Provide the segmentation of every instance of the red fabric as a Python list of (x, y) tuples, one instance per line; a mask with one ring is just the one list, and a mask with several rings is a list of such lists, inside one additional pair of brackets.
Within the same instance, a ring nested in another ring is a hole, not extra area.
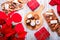
[(32, 11), (33, 11), (40, 5), (36, 0), (32, 0), (27, 3), (27, 4)]
[(14, 14), (15, 11), (13, 11), (9, 13), (8, 14), (9, 17)]
[(2, 33), (6, 36), (4, 37), (8, 37), (11, 36), (14, 32), (12, 28), (12, 25), (10, 25), (4, 24), (2, 27)]
[[(18, 33), (16, 32), (18, 36), (17, 38), (14, 34), (11, 38), (11, 40), (25, 40), (25, 37), (27, 32), (23, 33), (19, 32), (21, 33)], [(22, 37), (22, 35), (23, 35), (23, 36)]]
[(12, 23), (12, 19), (10, 17), (7, 21), (6, 19), (6, 24), (11, 25)]
[(20, 23), (16, 25), (15, 28), (16, 32), (21, 32), (21, 30), (24, 31), (23, 25)]
[(7, 19), (7, 16), (4, 12), (0, 11), (0, 19)]
[(14, 34), (11, 39), (12, 40), (25, 40), (25, 35), (26, 37), (27, 32), (25, 32), (22, 24), (20, 23), (21, 24), (17, 24), (14, 29), (15, 29), (16, 34), (15, 32), (16, 35), (17, 33), (18, 38), (17, 36), (16, 38)]
[(20, 14), (16, 13), (12, 15), (12, 20), (15, 22), (21, 22), (22, 18)]
[[(21, 22), (22, 18), (21, 15), (20, 15), (17, 13), (12, 12), (7, 15), (3, 12), (1, 10), (0, 13), (0, 25), (2, 25), (2, 28), (0, 28), (0, 32), (3, 34), (4, 34), (2, 38), (0, 35), (0, 40), (21, 40), (25, 40), (25, 37), (27, 33), (26, 31), (25, 33), (22, 23), (20, 23), (14, 26), (16, 27), (12, 28), (12, 21), (16, 22), (18, 22), (16, 23)], [(18, 38), (15, 37), (15, 34), (18, 34)], [(3, 17), (2, 18), (2, 16), (3, 16)], [(12, 36), (13, 36), (13, 37), (12, 38)], [(6, 39), (6, 38), (7, 38), (8, 39)]]
[(50, 35), (48, 31), (47, 31), (44, 27), (39, 30), (39, 31), (35, 33), (35, 38), (36, 36), (37, 40), (46, 40), (49, 36)]
[(10, 40), (25, 40), (25, 38), (18, 38), (12, 37), (12, 39)]
[(53, 6), (56, 5), (55, 0), (51, 0), (49, 4)]
[[(20, 23), (19, 25), (18, 23), (12, 31), (12, 26), (10, 25), (4, 24), (2, 28), (2, 33), (5, 35), (3, 36), (8, 38), (11, 37), (10, 39), (13, 40), (25, 40), (25, 35), (26, 37), (27, 32), (25, 32), (22, 24)], [(18, 38), (15, 37), (16, 32), (18, 34)], [(14, 35), (13, 37), (11, 36)], [(2, 36), (2, 38), (3, 38), (3, 37)]]
[(27, 33), (28, 32), (23, 31), (19, 33), (18, 32), (19, 38), (25, 38), (25, 37)]
[(0, 40), (9, 40), (5, 37), (1, 37), (0, 35)]
[(0, 25), (2, 25), (6, 23), (4, 19), (0, 19)]
[(8, 14), (7, 16), (4, 12), (0, 11), (0, 20), (1, 24), (3, 24), (1, 29), (1, 33), (4, 34), (4, 37), (8, 37), (12, 35), (14, 31), (12, 31), (12, 27), (11, 22), (8, 16)]
[(15, 26), (15, 30), (18, 34), (20, 39), (21, 38), (24, 38), (26, 34), (26, 32), (25, 32), (22, 24), (20, 24), (22, 23), (18, 24)]
[[(17, 22), (21, 22), (22, 18), (20, 14), (18, 13), (14, 13), (15, 11), (12, 12), (7, 15), (5, 13), (1, 11), (0, 12), (0, 19), (4, 19), (5, 21), (10, 22), (8, 24), (12, 23), (12, 21)], [(2, 18), (2, 16), (3, 16), (3, 17)]]
[(56, 5), (57, 5), (57, 10), (59, 17), (60, 15), (60, 0), (51, 0), (49, 4), (53, 6)]
[(60, 0), (51, 0), (49, 4), (53, 6), (56, 5), (60, 5)]

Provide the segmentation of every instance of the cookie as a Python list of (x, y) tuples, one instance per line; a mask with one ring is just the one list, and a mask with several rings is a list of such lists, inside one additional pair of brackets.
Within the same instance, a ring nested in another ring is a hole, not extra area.
[(7, 2), (2, 3), (1, 5), (2, 9), (5, 13), (9, 13), (13, 11), (17, 11), (23, 8), (23, 4), (14, 2), (7, 1)]

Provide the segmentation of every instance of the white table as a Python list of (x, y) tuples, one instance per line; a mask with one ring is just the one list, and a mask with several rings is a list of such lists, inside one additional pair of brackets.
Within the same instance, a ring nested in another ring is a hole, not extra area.
[[(24, 7), (25, 8), (16, 12), (20, 13), (22, 16), (22, 22), (24, 26), (26, 32), (27, 31), (28, 32), (26, 36), (26, 40), (36, 40), (35, 35), (34, 37), (34, 33), (40, 29), (42, 28), (40, 28), (37, 30), (29, 30), (24, 24), (24, 17), (27, 13), (31, 11), (27, 5), (25, 3)], [(45, 20), (43, 16), (43, 18), (44, 22), (42, 26), (40, 27), (44, 27), (49, 31), (50, 35), (50, 37), (46, 40), (60, 40), (60, 38), (57, 34), (56, 32), (52, 32), (48, 26), (48, 25)], [(49, 9), (54, 9), (54, 10), (56, 14), (60, 21), (60, 18), (57, 14), (56, 6), (51, 7), (48, 3), (49, 3), (50, 0), (37, 0), (39, 3), (45, 5), (45, 7), (42, 13), (40, 14), (42, 14), (48, 10)], [(0, 0), (0, 4), (1, 5), (1, 2), (2, 3), (6, 1), (4, 0)], [(1, 10), (1, 6), (0, 5), (0, 11)]]

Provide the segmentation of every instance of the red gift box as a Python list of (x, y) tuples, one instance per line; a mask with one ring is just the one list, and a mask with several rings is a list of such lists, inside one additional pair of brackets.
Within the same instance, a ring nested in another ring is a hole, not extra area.
[(48, 31), (47, 31), (44, 27), (39, 30), (39, 31), (35, 33), (35, 38), (36, 36), (37, 40), (46, 40), (49, 36), (50, 35)]
[(40, 4), (36, 1), (38, 0), (32, 0), (27, 3), (27, 4), (32, 11), (34, 11)]

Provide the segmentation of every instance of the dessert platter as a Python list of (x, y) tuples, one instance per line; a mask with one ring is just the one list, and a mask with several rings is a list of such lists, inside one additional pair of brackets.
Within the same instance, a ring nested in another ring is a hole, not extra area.
[(51, 10), (50, 10), (43, 14), (48, 24), (52, 31), (56, 31), (60, 37), (60, 23), (58, 19), (53, 10), (52, 8)]
[(42, 17), (41, 13), (44, 8), (44, 6), (42, 4), (36, 12), (33, 11), (26, 14), (24, 20), (26, 26), (30, 29), (35, 30), (41, 27), (43, 23)]
[(1, 4), (2, 10), (6, 13), (13, 12), (11, 11), (16, 11), (22, 9), (24, 4), (22, 0), (16, 0), (18, 1), (11, 0), (7, 0), (7, 1)]

